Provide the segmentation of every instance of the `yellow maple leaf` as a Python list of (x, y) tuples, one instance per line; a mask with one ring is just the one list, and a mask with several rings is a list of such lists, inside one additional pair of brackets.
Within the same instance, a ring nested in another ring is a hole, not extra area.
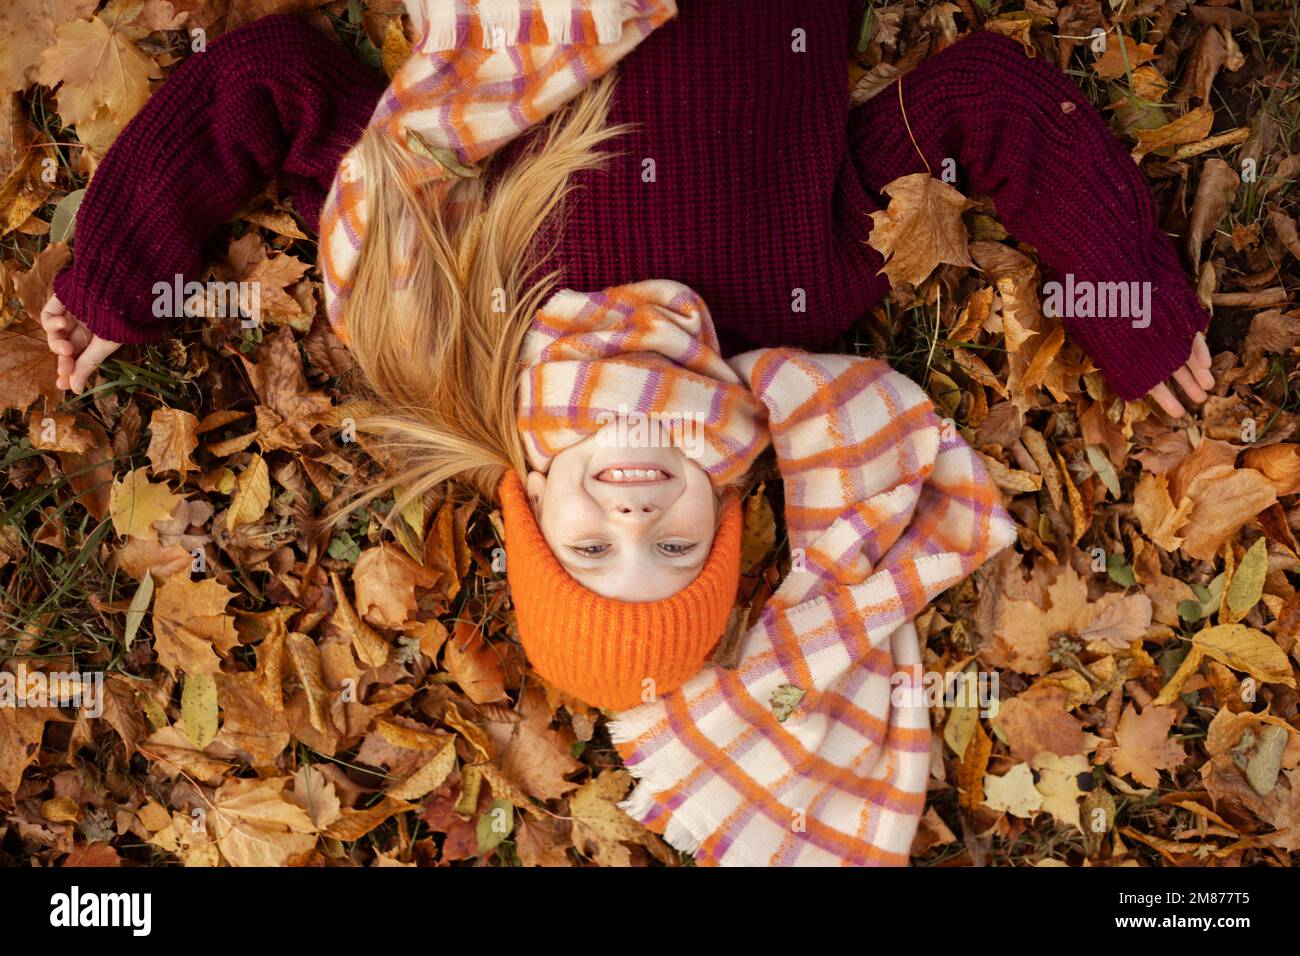
[(114, 528), (120, 536), (157, 540), (157, 532), (152, 526), (154, 522), (168, 518), (183, 498), (171, 492), (167, 484), (150, 482), (146, 475), (147, 469), (142, 467), (129, 473), (121, 479), (114, 480), (110, 495), (109, 509)]

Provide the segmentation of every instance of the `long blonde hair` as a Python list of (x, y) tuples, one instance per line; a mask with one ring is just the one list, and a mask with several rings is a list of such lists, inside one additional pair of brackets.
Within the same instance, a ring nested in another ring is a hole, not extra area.
[(572, 173), (600, 165), (607, 156), (596, 147), (629, 128), (606, 126), (614, 82), (612, 74), (585, 89), (549, 122), (539, 147), (498, 174), (460, 179), (448, 204), (435, 203), (413, 179), (412, 158), (401, 146), (372, 126), (358, 143), (365, 174), (366, 237), (344, 319), (350, 348), (376, 412), (358, 415), (357, 430), (379, 437), (386, 458), (394, 459), (388, 478), (370, 486), (332, 516), (335, 521), (377, 497), (397, 489), (399, 508), (447, 479), (461, 479), (491, 500), (508, 467), (525, 474), (526, 462), (516, 418), (519, 353), (534, 314), (554, 285), (558, 274), (527, 267), (545, 225), (569, 192)]

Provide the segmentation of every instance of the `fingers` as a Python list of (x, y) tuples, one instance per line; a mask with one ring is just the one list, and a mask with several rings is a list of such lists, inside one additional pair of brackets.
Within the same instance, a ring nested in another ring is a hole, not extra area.
[(77, 394), (82, 394), (91, 375), (105, 359), (120, 347), (119, 343), (109, 341), (93, 336), (77, 359), (70, 378), (70, 389)]
[(1207, 391), (1214, 387), (1214, 377), (1211, 370), (1212, 360), (1206, 341), (1202, 332), (1197, 332), (1194, 338), (1191, 356), (1187, 364), (1199, 386)]
[(48, 315), (51, 317), (66, 314), (66, 308), (56, 295), (51, 295), (42, 308), (40, 319), (43, 325)]
[(47, 346), (56, 354), (66, 354), (59, 347), (59, 342), (64, 342), (75, 327), (76, 323), (56, 297), (52, 296), (43, 307), (40, 317), (40, 323), (47, 336)]
[(56, 386), (60, 389), (66, 390), (70, 389), (71, 379), (75, 366), (75, 361), (72, 357), (60, 355), (57, 360), (56, 382)]
[(1154, 400), (1159, 407), (1172, 417), (1180, 418), (1186, 413), (1183, 406), (1165, 383), (1161, 383), (1152, 389), (1147, 395)]
[(1176, 370), (1173, 377), (1189, 400), (1195, 404), (1203, 403), (1207, 397), (1206, 393), (1197, 382), (1188, 366), (1184, 366)]

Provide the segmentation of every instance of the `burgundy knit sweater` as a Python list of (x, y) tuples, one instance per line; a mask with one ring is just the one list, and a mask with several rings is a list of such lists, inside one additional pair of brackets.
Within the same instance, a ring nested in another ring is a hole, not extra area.
[[(863, 0), (754, 0), (742, 4), (681, 2), (679, 16), (653, 33), (620, 64), (611, 122), (636, 122), (638, 129), (609, 143), (609, 166), (577, 175), (561, 241), (553, 252), (566, 286), (585, 291), (655, 277), (672, 278), (696, 289), (711, 308), (727, 355), (755, 346), (827, 347), (888, 292), (880, 255), (866, 244), (873, 211), (884, 207), (883, 185), (926, 168), (912, 137), (935, 171), (953, 158), (963, 193), (991, 195), (1011, 236), (1037, 247), (1046, 278), (1153, 284), (1151, 324), (1135, 329), (1127, 319), (1063, 318), (1067, 329), (1123, 398), (1138, 398), (1188, 359), (1193, 334), (1208, 323), (1168, 237), (1159, 230), (1152, 193), (1138, 169), (1072, 81), (1004, 36), (978, 32), (926, 61), (904, 79), (909, 136), (893, 87), (856, 109), (848, 106), (845, 63)], [(74, 263), (55, 278), (55, 293), (99, 336), (120, 342), (145, 342), (167, 331), (152, 314), (153, 284), (201, 270), (203, 242), (274, 174), (291, 188), (297, 208), (313, 230), (338, 163), (365, 125), (384, 85), (344, 50), (293, 17), (274, 15), (233, 31), (178, 67), (116, 141), (97, 171), (78, 215)], [(805, 30), (805, 52), (792, 50), (793, 30)], [(525, 146), (527, 136), (506, 148), (507, 163)]]

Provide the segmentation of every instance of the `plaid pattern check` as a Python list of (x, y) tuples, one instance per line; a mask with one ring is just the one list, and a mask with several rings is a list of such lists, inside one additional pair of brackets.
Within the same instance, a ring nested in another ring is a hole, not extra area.
[[(407, 11), (418, 35), (411, 54), (379, 101), (370, 122), (409, 152), (417, 184), (427, 189), (432, 203), (454, 203), (458, 177), (452, 166), (474, 164), (554, 112), (606, 72), (656, 28), (677, 14), (675, 0), (407, 0)], [(366, 234), (364, 164), (355, 146), (342, 160), (321, 212), (319, 262), (324, 282), (327, 315), (336, 332), (347, 341), (342, 320)]]
[(764, 408), (720, 354), (716, 331), (707, 307), (695, 291), (672, 280), (650, 280), (590, 293), (560, 290), (539, 308), (522, 348), (518, 422), (531, 467), (544, 473), (555, 454), (609, 425), (643, 429), (643, 435), (682, 447), (717, 487), (740, 477), (768, 443)]
[[(920, 684), (919, 643), (911, 621), (928, 602), (1015, 540), (1014, 525), (974, 451), (937, 417), (921, 387), (876, 359), (771, 348), (739, 354), (729, 362), (764, 404), (785, 487), (785, 514), (796, 564), (745, 637), (738, 668), (710, 667), (659, 700), (619, 714), (610, 732), (637, 785), (623, 805), (628, 812), (705, 865), (905, 865), (923, 806), (930, 756), (929, 714), (925, 705), (891, 690)], [(773, 705), (780, 690), (803, 698), (783, 721)]]

